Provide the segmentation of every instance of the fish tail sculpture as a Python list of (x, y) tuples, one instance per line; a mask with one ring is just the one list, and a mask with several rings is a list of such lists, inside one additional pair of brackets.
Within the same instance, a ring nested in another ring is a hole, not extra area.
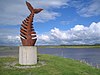
[(20, 30), (20, 36), (22, 43), (23, 46), (34, 46), (36, 42), (37, 38), (36, 33), (33, 26), (32, 21), (33, 23), (34, 14), (36, 14), (42, 11), (43, 9), (38, 8), (40, 9), (34, 9), (29, 2), (26, 1), (26, 4), (31, 13), (30, 14), (27, 18), (23, 21), (22, 22)]

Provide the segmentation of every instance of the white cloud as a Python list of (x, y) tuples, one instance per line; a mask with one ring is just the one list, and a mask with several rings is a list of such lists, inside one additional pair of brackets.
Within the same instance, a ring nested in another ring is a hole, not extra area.
[[(25, 19), (29, 14), (30, 13), (27, 7), (26, 8), (25, 0), (9, 0), (3, 1), (5, 0), (0, 0), (0, 25), (14, 25), (21, 24), (21, 21)], [(43, 22), (51, 20), (56, 18), (59, 14), (60, 13), (55, 12), (51, 11), (53, 10), (49, 11), (50, 8), (60, 8), (62, 6), (66, 6), (68, 1), (69, 0), (28, 0), (34, 7), (39, 8), (43, 8), (44, 9), (43, 12), (37, 15), (36, 14), (36, 18), (35, 21), (38, 22)]]
[(21, 44), (20, 39), (20, 37), (16, 35), (15, 36), (13, 35), (8, 35), (0, 37), (0, 45), (9, 46), (17, 46)]
[(40, 40), (49, 42), (50, 41), (50, 37), (47, 35), (41, 35), (41, 36), (37, 38)]
[(0, 45), (10, 45), (8, 46), (13, 45), (20, 45), (20, 40), (18, 34), (19, 36), (19, 31), (18, 33), (19, 29), (18, 28), (20, 27), (16, 26), (8, 26), (10, 27), (3, 26), (5, 27), (1, 27), (0, 32)]
[(93, 0), (93, 2), (89, 5), (87, 7), (83, 7), (78, 13), (85, 17), (95, 16), (100, 15), (100, 0)]
[(39, 14), (38, 13), (35, 17), (35, 22), (45, 22), (50, 20), (54, 20), (57, 16), (60, 16), (60, 14), (56, 12), (54, 12), (50, 11), (52, 12), (48, 11), (45, 10)]
[(87, 2), (83, 1), (85, 0), (73, 1), (74, 0), (70, 1), (70, 5), (71, 7), (75, 7), (77, 9), (77, 13), (81, 16), (86, 17), (96, 16), (100, 15), (100, 0), (95, 0), (85, 1)]
[(68, 25), (76, 21), (78, 19), (74, 18), (76, 19), (68, 20), (64, 20), (60, 21), (61, 25)]
[(75, 27), (70, 30), (75, 31), (79, 31), (86, 30), (88, 28), (83, 26), (84, 25), (76, 25)]
[(56, 44), (56, 45), (65, 44), (94, 44), (99, 43), (100, 45), (100, 22), (96, 23), (94, 21), (89, 27), (85, 27), (82, 25), (77, 25), (73, 28), (72, 28), (69, 30), (63, 31), (57, 28), (51, 29), (50, 34), (49, 32), (49, 36), (48, 34), (43, 34), (38, 37), (41, 38), (37, 41), (40, 42), (37, 44), (41, 44), (42, 41), (42, 44), (53, 44), (51, 45)]
[[(71, 45), (76, 44), (100, 44), (100, 22), (94, 23), (96, 22), (92, 22), (89, 27), (86, 27), (82, 25), (74, 25), (76, 26), (68, 30), (62, 31), (64, 30), (61, 30), (58, 28), (51, 29), (50, 32), (46, 33), (47, 34), (42, 34), (38, 35), (38, 37), (37, 44), (40, 45), (55, 45), (68, 44), (66, 45), (73, 44)], [(19, 45), (21, 44), (19, 36), (17, 34), (13, 35), (15, 33), (7, 34), (4, 32), (5, 33), (0, 33), (0, 45)]]
[(21, 39), (20, 38), (19, 36), (14, 36), (8, 35), (7, 37), (7, 41), (8, 40), (12, 42), (15, 42), (17, 39), (17, 41)]
[[(35, 1), (30, 0), (28, 0), (34, 4), (32, 5), (35, 5), (37, 7), (42, 7), (47, 9), (50, 8), (48, 9), (53, 8), (60, 8), (61, 6), (65, 6), (69, 4), (67, 2), (70, 0), (35, 0), (37, 1), (33, 0)], [(37, 6), (37, 4), (38, 4), (38, 5)]]

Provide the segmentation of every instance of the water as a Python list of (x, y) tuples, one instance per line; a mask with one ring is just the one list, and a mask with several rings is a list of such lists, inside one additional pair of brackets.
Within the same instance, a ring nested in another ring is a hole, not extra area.
[(93, 66), (98, 67), (100, 68), (100, 48), (38, 48), (38, 52), (42, 54), (49, 54), (59, 56), (61, 56), (65, 58), (72, 58), (73, 59), (82, 61), (88, 63)]
[[(83, 61), (88, 63), (93, 66), (98, 67), (100, 68), (100, 48), (38, 48), (38, 53), (43, 54), (47, 54), (59, 56), (66, 58), (71, 58), (77, 60)], [(11, 47), (13, 48), (7, 48), (9, 47), (5, 48), (3, 46), (3, 50), (0, 46), (0, 56), (17, 56), (18, 58), (18, 48), (14, 47), (16, 48)]]

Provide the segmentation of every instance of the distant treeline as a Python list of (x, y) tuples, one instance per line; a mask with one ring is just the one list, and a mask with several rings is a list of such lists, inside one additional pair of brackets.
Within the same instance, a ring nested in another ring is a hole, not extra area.
[(100, 44), (96, 44), (90, 45), (82, 44), (80, 45), (57, 45), (60, 46), (100, 46)]

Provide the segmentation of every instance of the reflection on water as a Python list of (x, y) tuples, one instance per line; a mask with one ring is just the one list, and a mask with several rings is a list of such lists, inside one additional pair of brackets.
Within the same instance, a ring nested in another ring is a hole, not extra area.
[(83, 61), (88, 63), (94, 66), (96, 66), (100, 68), (100, 48), (38, 48), (38, 52), (42, 54), (49, 54), (54, 55), (61, 56), (65, 58), (70, 58)]

